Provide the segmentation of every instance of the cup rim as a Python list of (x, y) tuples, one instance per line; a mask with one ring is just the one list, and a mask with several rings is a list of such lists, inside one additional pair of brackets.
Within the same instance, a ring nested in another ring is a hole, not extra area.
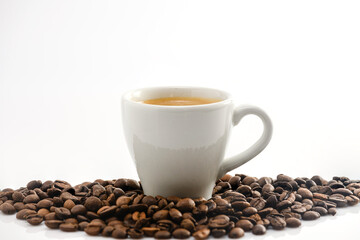
[[(232, 98), (230, 94), (227, 92), (219, 89), (213, 88), (193, 86), (161, 86), (157, 87), (146, 87), (129, 90), (123, 93), (122, 96), (122, 100), (140, 106), (152, 108), (163, 109), (167, 109), (182, 110), (200, 108), (216, 108), (221, 107), (228, 104), (232, 102)], [(227, 96), (222, 100), (217, 102), (205, 104), (193, 105), (184, 105), (180, 106), (176, 105), (177, 106), (171, 105), (164, 105), (146, 104), (142, 103), (142, 102), (131, 99), (131, 95), (135, 92), (140, 91), (152, 90), (156, 90), (157, 89), (195, 89), (200, 90), (215, 91), (220, 92), (223, 96)]]

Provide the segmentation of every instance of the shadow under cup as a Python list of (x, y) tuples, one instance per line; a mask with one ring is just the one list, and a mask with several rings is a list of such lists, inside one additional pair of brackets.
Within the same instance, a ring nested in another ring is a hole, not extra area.
[[(211, 197), (213, 188), (219, 173), (220, 165), (223, 159), (230, 130), (232, 126), (232, 115), (234, 107), (229, 95), (225, 92), (216, 89), (180, 87), (171, 87), (167, 88), (149, 88), (134, 90), (123, 95), (122, 102), (122, 116), (125, 136), (130, 153), (135, 163), (145, 195), (160, 195), (165, 197), (169, 196), (190, 197), (194, 198), (203, 197), (207, 199)], [(219, 102), (201, 105), (181, 106), (168, 106), (144, 104), (144, 100), (167, 97), (195, 97), (220, 99)]]

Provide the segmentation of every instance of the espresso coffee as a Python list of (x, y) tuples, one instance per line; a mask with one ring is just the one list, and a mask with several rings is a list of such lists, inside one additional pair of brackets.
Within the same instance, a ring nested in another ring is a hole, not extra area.
[(156, 105), (175, 106), (181, 106), (196, 105), (200, 105), (213, 103), (221, 101), (220, 99), (207, 98), (197, 97), (164, 97), (166, 98), (161, 98), (151, 99), (143, 101), (143, 103), (148, 104)]

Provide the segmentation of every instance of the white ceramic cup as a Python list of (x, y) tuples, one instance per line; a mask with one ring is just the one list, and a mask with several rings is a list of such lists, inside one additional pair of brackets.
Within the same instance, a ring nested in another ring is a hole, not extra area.
[[(190, 197), (194, 198), (203, 197), (207, 199), (211, 197), (215, 181), (229, 171), (235, 169), (258, 155), (268, 144), (272, 135), (272, 122), (266, 113), (258, 107), (246, 105), (235, 108), (230, 95), (223, 91), (208, 88), (192, 87), (155, 87), (134, 90), (124, 94), (122, 100), (122, 117), (125, 136), (130, 153), (135, 163), (140, 180), (145, 194), (154, 196), (160, 195), (165, 197), (169, 196)], [(224, 160), (225, 149), (228, 141), (228, 137), (232, 127), (237, 125), (242, 118), (249, 114), (254, 114), (262, 120), (264, 127), (263, 134), (253, 145), (243, 152)], [(185, 106), (174, 106), (154, 105), (141, 103), (145, 100), (164, 97), (199, 97), (221, 99), (221, 101), (209, 104)]]

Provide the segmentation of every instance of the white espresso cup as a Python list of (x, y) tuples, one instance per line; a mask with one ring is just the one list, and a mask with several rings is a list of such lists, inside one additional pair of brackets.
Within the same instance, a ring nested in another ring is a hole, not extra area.
[[(203, 197), (207, 199), (211, 198), (213, 188), (216, 180), (229, 171), (235, 169), (258, 155), (268, 144), (272, 135), (272, 124), (268, 115), (258, 107), (246, 105), (235, 108), (231, 96), (226, 92), (214, 89), (197, 87), (154, 87), (134, 90), (124, 94), (122, 98), (122, 117), (125, 136), (130, 153), (135, 163), (140, 180), (145, 194), (154, 196), (159, 195), (164, 197), (172, 196), (198, 198)], [(242, 118), (250, 114), (254, 114), (262, 120), (264, 127), (262, 135), (253, 145), (243, 152), (224, 160), (225, 150), (232, 127), (237, 125)], [(146, 100), (167, 97), (194, 97), (218, 99), (221, 101), (209, 104), (176, 106), (154, 105), (142, 103)]]

